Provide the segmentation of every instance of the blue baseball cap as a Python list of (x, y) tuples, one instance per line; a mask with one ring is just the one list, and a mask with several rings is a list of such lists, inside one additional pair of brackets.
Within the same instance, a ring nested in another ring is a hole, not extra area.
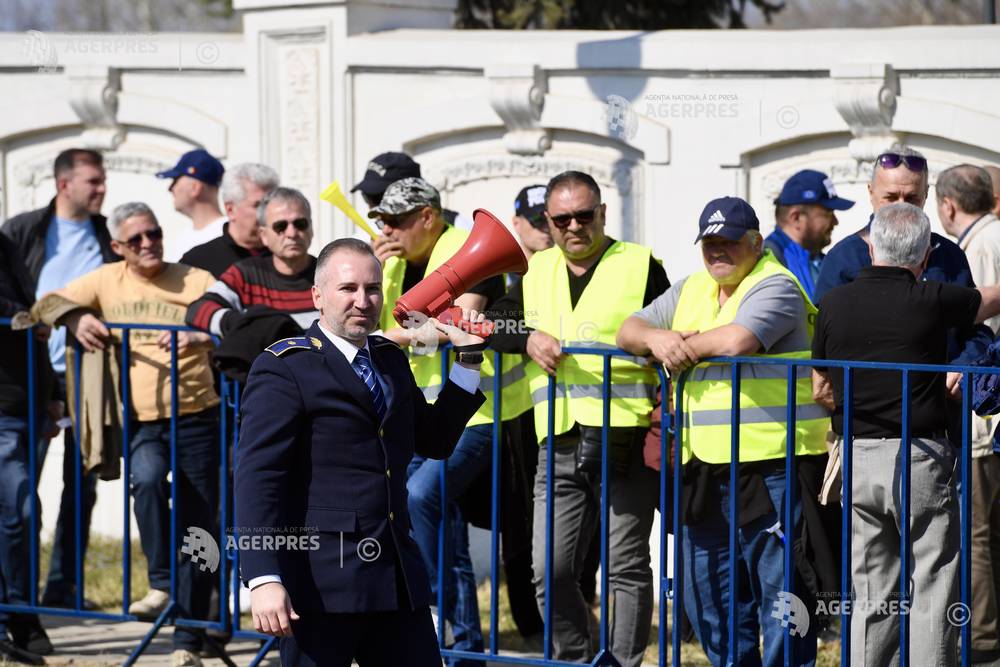
[(203, 149), (195, 149), (182, 155), (178, 162), (172, 169), (156, 173), (157, 178), (169, 178), (174, 179), (184, 176), (188, 176), (213, 186), (219, 186), (225, 170), (221, 162)]
[(790, 177), (785, 183), (780, 194), (775, 203), (779, 205), (816, 204), (830, 210), (847, 210), (854, 206), (856, 202), (838, 197), (832, 181), (826, 174), (813, 170), (802, 170)]
[(734, 241), (741, 239), (747, 230), (760, 230), (760, 224), (755, 212), (748, 202), (738, 197), (723, 197), (711, 200), (703, 210), (699, 219), (699, 233), (695, 241), (697, 243), (707, 236), (721, 236), (729, 240)]

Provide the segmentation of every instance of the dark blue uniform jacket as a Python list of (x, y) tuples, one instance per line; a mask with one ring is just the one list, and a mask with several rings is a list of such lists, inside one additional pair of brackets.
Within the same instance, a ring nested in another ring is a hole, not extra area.
[[(427, 403), (415, 382), (404, 353), (392, 341), (371, 335), (368, 345), (376, 370), (388, 386), (390, 400), (384, 420), (380, 424), (368, 389), (329, 339), (313, 324), (304, 337), (279, 341), (259, 356), (251, 368), (241, 407), (240, 434), (235, 463), (236, 528), (240, 545), (241, 573), (244, 583), (260, 575), (280, 575), (296, 612), (368, 612), (394, 610), (405, 599), (413, 609), (429, 604), (430, 588), (419, 550), (411, 537), (407, 506), (406, 469), (414, 453), (441, 460), (452, 452), (466, 424), (486, 398), (479, 391), (474, 395), (448, 381), (433, 406)], [(264, 535), (307, 536), (294, 548), (264, 548)], [(249, 539), (257, 535), (256, 546)]]

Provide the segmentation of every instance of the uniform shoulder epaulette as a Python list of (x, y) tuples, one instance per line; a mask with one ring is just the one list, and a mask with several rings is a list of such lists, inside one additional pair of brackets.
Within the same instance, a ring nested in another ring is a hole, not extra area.
[(309, 340), (305, 337), (292, 337), (279, 340), (275, 342), (265, 349), (279, 358), (283, 354), (291, 350), (307, 350), (311, 348)]
[(392, 348), (402, 350), (402, 348), (395, 342), (383, 336), (377, 335), (372, 335), (369, 337), (372, 344), (377, 347), (381, 347)]

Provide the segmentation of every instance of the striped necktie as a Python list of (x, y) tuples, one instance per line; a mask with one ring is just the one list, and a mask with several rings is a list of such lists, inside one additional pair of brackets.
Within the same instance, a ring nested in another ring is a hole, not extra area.
[(373, 403), (380, 420), (384, 418), (386, 410), (386, 400), (381, 386), (377, 378), (376, 379), (369, 352), (365, 349), (359, 349), (352, 364), (353, 369), (366, 385), (372, 396)]

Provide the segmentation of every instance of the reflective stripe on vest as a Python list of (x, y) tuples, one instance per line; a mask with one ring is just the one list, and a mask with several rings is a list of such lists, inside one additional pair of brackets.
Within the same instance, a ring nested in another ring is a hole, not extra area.
[[(683, 401), (683, 462), (689, 460), (693, 454), (706, 463), (726, 463), (730, 461), (732, 408), (732, 366), (728, 364), (696, 365), (685, 383)], [(743, 363), (740, 368), (740, 461), (753, 461), (785, 457), (787, 433), (787, 397), (788, 367), (781, 365)], [(719, 286), (705, 270), (689, 276), (683, 285), (671, 327), (676, 331), (690, 330), (707, 331), (732, 323), (743, 298), (762, 280), (777, 275), (784, 275), (794, 282), (803, 300), (808, 338), (812, 338), (816, 309), (793, 275), (767, 251), (721, 308), (718, 304)], [(826, 452), (825, 435), (829, 427), (829, 413), (812, 400), (811, 368), (803, 366), (794, 370), (796, 403), (796, 454), (818, 454)], [(807, 342), (806, 349), (781, 354), (751, 355), (766, 358), (807, 359), (811, 357)]]
[[(599, 350), (614, 349), (617, 331), (625, 319), (641, 308), (646, 287), (651, 251), (645, 247), (625, 242), (615, 242), (604, 254), (595, 268), (591, 279), (574, 308), (570, 296), (567, 264), (561, 249), (556, 247), (534, 254), (529, 263), (529, 270), (522, 279), (526, 325), (555, 337), (563, 347), (588, 347)], [(559, 365), (556, 378), (554, 435), (565, 433), (576, 423), (599, 428), (603, 420), (603, 401), (604, 359), (602, 355), (576, 354), (565, 357)], [(633, 357), (612, 357), (611, 376), (610, 426), (647, 426), (658, 381), (656, 372), (641, 359)], [(535, 362), (529, 360), (527, 367), (535, 418), (536, 435), (540, 442), (546, 438), (548, 431), (547, 391), (549, 378)]]

